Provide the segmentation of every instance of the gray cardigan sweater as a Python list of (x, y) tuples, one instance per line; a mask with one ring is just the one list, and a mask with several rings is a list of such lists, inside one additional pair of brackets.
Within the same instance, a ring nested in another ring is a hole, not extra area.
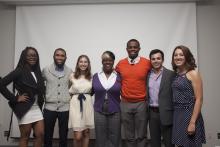
[(51, 111), (59, 111), (57, 112), (68, 111), (69, 109), (69, 103), (71, 98), (68, 90), (69, 88), (69, 77), (72, 71), (72, 70), (65, 65), (64, 66), (64, 74), (63, 76), (57, 75), (57, 73), (55, 70), (55, 64), (51, 64), (50, 66), (44, 68), (42, 72), (43, 76), (45, 80), (46, 86), (46, 95), (45, 104), (44, 108), (45, 108)]

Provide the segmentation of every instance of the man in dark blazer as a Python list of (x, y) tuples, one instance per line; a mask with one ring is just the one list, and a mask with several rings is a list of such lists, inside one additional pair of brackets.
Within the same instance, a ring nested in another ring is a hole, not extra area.
[(162, 51), (158, 49), (155, 49), (151, 51), (149, 56), (151, 61), (152, 69), (148, 76), (147, 85), (148, 90), (149, 114), (149, 124), (151, 140), (151, 147), (161, 147), (161, 138), (162, 136), (165, 146), (166, 147), (174, 147), (171, 142), (172, 132), (173, 111), (172, 98), (172, 90), (171, 86), (173, 78), (175, 74), (171, 71), (163, 67), (164, 55)]

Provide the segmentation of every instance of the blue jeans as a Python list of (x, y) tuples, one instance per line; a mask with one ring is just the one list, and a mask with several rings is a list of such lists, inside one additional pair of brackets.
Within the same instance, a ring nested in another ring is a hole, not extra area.
[(45, 128), (44, 143), (44, 147), (50, 147), (54, 146), (52, 144), (54, 130), (55, 122), (56, 124), (56, 120), (58, 117), (59, 134), (60, 143), (59, 141), (59, 147), (67, 147), (67, 139), (68, 127), (69, 111), (60, 112), (47, 110), (48, 109), (44, 109), (44, 116)]

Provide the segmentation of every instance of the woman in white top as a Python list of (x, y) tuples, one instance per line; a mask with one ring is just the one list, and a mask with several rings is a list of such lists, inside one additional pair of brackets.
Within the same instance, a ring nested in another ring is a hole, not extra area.
[(93, 104), (91, 94), (92, 85), (91, 78), (91, 70), (90, 61), (87, 55), (82, 55), (78, 57), (77, 63), (75, 68), (75, 72), (70, 75), (70, 79), (71, 85), (69, 91), (72, 96), (70, 103), (69, 116), (69, 128), (73, 129), (74, 147), (88, 147), (89, 145), (89, 139), (90, 133), (89, 129), (95, 128), (94, 127), (94, 115)]
[(121, 131), (120, 102), (121, 80), (119, 74), (114, 70), (114, 66), (115, 56), (113, 52), (109, 51), (105, 51), (102, 55), (101, 60), (102, 58), (102, 71), (95, 74), (94, 74), (92, 83), (95, 100), (94, 105), (94, 113), (96, 141), (96, 147), (118, 147), (120, 146), (121, 136)]

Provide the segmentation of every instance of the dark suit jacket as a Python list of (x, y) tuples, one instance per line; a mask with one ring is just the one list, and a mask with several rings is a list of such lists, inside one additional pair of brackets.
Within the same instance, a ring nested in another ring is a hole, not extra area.
[[(18, 118), (22, 118), (26, 112), (30, 109), (33, 104), (35, 100), (34, 96), (37, 95), (38, 95), (38, 105), (39, 105), (41, 109), (44, 101), (43, 94), (39, 88), (38, 83), (36, 83), (36, 82), (30, 71), (24, 69), (18, 68), (13, 71), (0, 80), (0, 91), (5, 98), (9, 100), (9, 104), (13, 111), (16, 115)], [(29, 97), (29, 101), (25, 102), (18, 102), (17, 99), (18, 95), (20, 95), (24, 94), (25, 92)], [(15, 96), (12, 92), (8, 90), (7, 85), (13, 82), (15, 87), (15, 88), (17, 91), (17, 95)], [(38, 82), (39, 78), (36, 74), (36, 76)]]
[[(162, 77), (160, 85), (159, 93), (158, 98), (159, 107), (160, 115), (161, 124), (164, 125), (172, 125), (173, 119), (173, 111), (172, 94), (172, 89), (171, 85), (175, 74), (173, 71), (169, 70), (164, 67), (163, 70)], [(147, 88), (149, 88), (148, 86), (149, 82), (149, 78), (150, 74), (149, 73), (147, 80)], [(148, 94), (148, 98), (149, 100), (149, 96)]]

